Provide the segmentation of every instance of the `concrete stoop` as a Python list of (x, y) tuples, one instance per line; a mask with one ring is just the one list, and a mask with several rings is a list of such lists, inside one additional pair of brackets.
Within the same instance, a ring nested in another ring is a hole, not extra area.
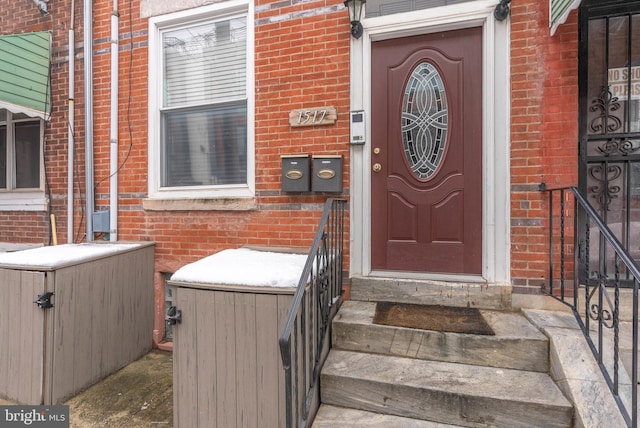
[(353, 277), (351, 281), (350, 296), (352, 300), (363, 301), (388, 301), (408, 303), (480, 308), (484, 309), (511, 310), (512, 306), (511, 296), (512, 288), (509, 284), (495, 284), (489, 285), (478, 283), (470, 283), (392, 278)]
[[(624, 419), (601, 371), (572, 313), (563, 313), (555, 311), (528, 309), (523, 311), (526, 318), (548, 337), (550, 342), (550, 374), (556, 383), (573, 404), (575, 411), (574, 424), (575, 428), (626, 427), (627, 423)], [(631, 409), (631, 381), (626, 371), (622, 366), (619, 375), (620, 396), (627, 409)], [(608, 360), (604, 362), (612, 374), (612, 361)], [(612, 349), (613, 344), (609, 344), (607, 349)]]
[(321, 378), (321, 401), (325, 404), (348, 407), (369, 411), (464, 426), (533, 427), (572, 427), (573, 406), (567, 401), (548, 375), (542, 373), (517, 370), (493, 368), (463, 364), (421, 360), (347, 351), (333, 350), (325, 363)]
[(360, 410), (340, 407), (323, 404), (320, 408), (313, 426), (315, 428), (402, 428), (456, 428), (461, 426), (440, 423), (398, 416), (388, 415)]
[[(351, 300), (344, 302), (332, 325), (332, 347), (321, 374), (321, 406), (312, 427), (441, 427), (573, 427), (574, 408), (550, 376), (549, 339), (520, 313), (510, 312), (507, 287), (488, 287), (477, 284), (453, 284), (384, 279), (379, 281), (357, 279), (352, 285)], [(496, 336), (489, 336), (440, 332), (379, 325), (373, 323), (376, 300), (478, 307)], [(419, 297), (411, 298), (412, 291)]]
[(332, 324), (332, 342), (334, 347), (339, 349), (429, 360), (444, 361), (486, 366), (508, 368), (549, 373), (549, 339), (519, 313), (490, 310), (479, 310), (487, 323), (494, 331), (496, 335), (455, 334), (374, 324), (373, 319), (375, 314), (376, 302), (367, 302), (350, 300), (344, 302)]

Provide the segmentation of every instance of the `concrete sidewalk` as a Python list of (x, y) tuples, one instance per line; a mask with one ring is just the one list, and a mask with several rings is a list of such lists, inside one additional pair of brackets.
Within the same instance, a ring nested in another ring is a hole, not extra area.
[[(70, 406), (70, 428), (112, 428), (173, 427), (172, 353), (154, 350), (148, 354), (101, 381), (64, 403)], [(14, 404), (0, 399), (0, 404)]]

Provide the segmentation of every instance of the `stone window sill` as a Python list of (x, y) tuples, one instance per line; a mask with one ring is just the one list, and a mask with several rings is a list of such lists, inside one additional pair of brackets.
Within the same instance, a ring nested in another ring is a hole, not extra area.
[(143, 199), (143, 209), (150, 211), (247, 211), (256, 210), (258, 206), (256, 198), (229, 198), (193, 199), (189, 198), (181, 199), (149, 199)]

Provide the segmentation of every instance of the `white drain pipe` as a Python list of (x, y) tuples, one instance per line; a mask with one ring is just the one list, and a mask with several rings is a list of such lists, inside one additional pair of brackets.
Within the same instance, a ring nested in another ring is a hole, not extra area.
[(74, 158), (75, 154), (74, 125), (74, 101), (75, 65), (75, 51), (74, 22), (75, 15), (74, 12), (74, 0), (71, 3), (71, 22), (69, 31), (68, 50), (69, 83), (68, 90), (68, 198), (67, 202), (68, 206), (67, 231), (67, 243), (73, 243), (73, 228), (74, 206)]
[(94, 187), (94, 169), (93, 120), (93, 63), (92, 59), (93, 51), (93, 0), (83, 0), (84, 21), (83, 19), (84, 27), (83, 41), (84, 51), (84, 89), (85, 111), (85, 175), (86, 196), (85, 207), (86, 239), (89, 243), (94, 240), (93, 227), (93, 213), (95, 208)]
[(118, 31), (119, 17), (117, 0), (114, 0), (114, 4), (111, 19), (111, 106), (110, 111), (111, 115), (110, 124), (110, 220), (110, 241), (117, 241), (118, 221), (118, 76), (119, 36)]

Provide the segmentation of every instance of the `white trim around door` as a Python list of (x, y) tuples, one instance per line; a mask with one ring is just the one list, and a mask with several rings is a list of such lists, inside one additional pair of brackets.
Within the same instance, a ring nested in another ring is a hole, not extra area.
[(497, 0), (478, 0), (454, 5), (367, 19), (363, 19), (364, 35), (359, 39), (351, 39), (351, 110), (364, 110), (366, 117), (370, 117), (371, 107), (371, 45), (373, 41), (472, 27), (483, 27), (483, 227), (483, 267), (481, 276), (429, 275), (406, 272), (380, 272), (371, 270), (371, 200), (370, 196), (371, 176), (371, 126), (370, 121), (366, 121), (366, 144), (351, 146), (350, 269), (351, 276), (390, 276), (408, 278), (477, 282), (493, 284), (510, 284), (510, 171), (509, 167), (510, 109), (510, 19), (500, 22), (492, 16)]

